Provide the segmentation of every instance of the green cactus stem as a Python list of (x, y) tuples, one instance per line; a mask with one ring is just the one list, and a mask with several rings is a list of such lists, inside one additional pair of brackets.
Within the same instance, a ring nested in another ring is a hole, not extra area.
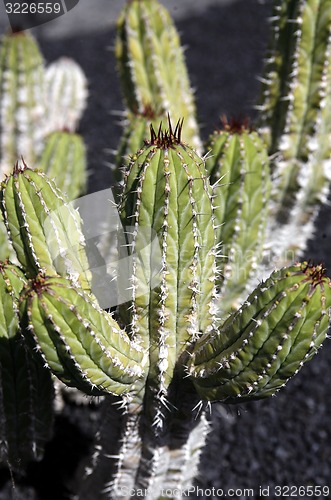
[(141, 348), (133, 344), (111, 315), (99, 308), (91, 298), (65, 278), (37, 276), (28, 286), (23, 295), (22, 315), (28, 324), (27, 328), (32, 334), (38, 350), (42, 353), (45, 363), (58, 378), (70, 386), (74, 386), (86, 393), (93, 395), (113, 394), (117, 395), (130, 392), (138, 391), (137, 382), (144, 374), (144, 354)]
[(117, 28), (116, 53), (122, 86), (127, 107), (132, 114), (142, 114), (147, 107), (151, 108), (156, 116), (162, 116), (166, 119), (168, 113), (174, 123), (183, 118), (185, 119), (182, 134), (183, 140), (199, 151), (201, 149), (193, 94), (190, 84), (184, 57), (183, 49), (181, 48), (179, 36), (167, 10), (157, 0), (148, 0), (143, 2), (139, 0), (134, 0), (127, 3), (118, 21)]
[(212, 134), (207, 145), (208, 154), (206, 161), (206, 168), (210, 176), (210, 181), (213, 186), (213, 201), (215, 208), (214, 212), (217, 226), (217, 240), (219, 244), (217, 264), (219, 276), (218, 280), (220, 295), (219, 301), (220, 313), (222, 317), (241, 303), (241, 297), (247, 285), (255, 274), (262, 257), (264, 246), (264, 240), (268, 215), (268, 205), (271, 187), (268, 156), (264, 143), (256, 132), (250, 129), (248, 123), (233, 120), (229, 123), (224, 117), (223, 122), (223, 130), (218, 130)]
[[(160, 402), (165, 397), (171, 380), (176, 362), (184, 351), (187, 344), (197, 339), (201, 331), (210, 331), (214, 326), (215, 260), (215, 236), (213, 222), (212, 192), (206, 178), (206, 173), (203, 161), (191, 148), (181, 142), (181, 126), (179, 122), (174, 132), (170, 127), (168, 131), (159, 130), (157, 135), (152, 128), (150, 141), (135, 157), (126, 175), (121, 210), (121, 217), (124, 226), (133, 226), (134, 235), (129, 247), (132, 253), (132, 303), (129, 309), (132, 337), (141, 339), (143, 345), (149, 348), (150, 356), (150, 370), (148, 383), (152, 391), (160, 394)], [(150, 227), (158, 235), (162, 256), (159, 264), (160, 282), (156, 288), (151, 290), (149, 285), (152, 279), (152, 272), (155, 265), (152, 254), (149, 259), (150, 267), (141, 265), (133, 252), (138, 252), (135, 238), (139, 227)], [(157, 410), (155, 420), (161, 418)]]
[(189, 369), (197, 389), (202, 398), (227, 402), (242, 402), (246, 400), (263, 398), (274, 394), (315, 354), (326, 337), (330, 321), (331, 289), (330, 279), (325, 276), (322, 266), (311, 266), (305, 262), (273, 273), (267, 281), (260, 284), (251, 294), (240, 310), (229, 317), (214, 336), (205, 336), (195, 345)]
[(273, 42), (269, 52), (263, 81), (262, 96), (260, 107), (260, 123), (270, 137), (270, 152), (274, 153), (280, 150), (285, 160), (307, 158), (311, 144), (311, 139), (314, 135), (318, 115), (321, 109), (323, 99), (328, 91), (325, 71), (329, 72), (331, 21), (330, 11), (331, 5), (329, 0), (291, 0), (287, 2), (275, 0), (273, 18)]
[(62, 57), (48, 66), (45, 71), (47, 103), (47, 131), (51, 132), (65, 129), (74, 133), (77, 129), (81, 118), (86, 107), (88, 94), (87, 85), (87, 80), (83, 71), (79, 65), (71, 59), (66, 57)]
[(42, 145), (45, 133), (45, 88), (43, 59), (36, 41), (26, 32), (10, 34), (3, 37), (0, 52), (0, 174), (9, 173), (19, 157), (23, 155), (27, 162), (34, 164), (42, 149)]
[[(133, 227), (133, 235), (129, 248), (132, 254), (132, 302), (120, 308), (121, 318), (130, 324), (131, 336), (149, 351), (149, 372), (147, 377), (143, 410), (143, 437), (139, 464), (135, 483), (158, 492), (170, 466), (167, 445), (170, 438), (165, 430), (170, 408), (180, 404), (177, 391), (172, 395), (171, 384), (177, 371), (181, 372), (181, 364), (177, 362), (186, 354), (186, 347), (197, 339), (202, 331), (210, 331), (214, 328), (215, 274), (215, 236), (213, 222), (212, 193), (206, 178), (206, 173), (203, 162), (190, 147), (181, 143), (181, 127), (179, 123), (174, 131), (170, 128), (166, 131), (159, 129), (157, 134), (152, 127), (150, 140), (135, 156), (126, 175), (122, 202), (120, 211), (123, 225)], [(160, 281), (154, 289), (149, 288), (155, 266), (152, 253), (142, 264), (138, 257), (141, 243), (137, 237), (140, 227), (149, 227), (158, 234), (161, 251), (161, 262), (157, 262)], [(190, 400), (190, 415), (193, 420), (192, 410), (197, 401), (194, 395)], [(198, 425), (198, 419), (193, 426)]]
[(3, 181), (0, 195), (2, 212), (9, 236), (18, 259), (28, 277), (32, 277), (41, 272), (51, 275), (69, 276), (72, 280), (81, 283), (84, 289), (90, 290), (91, 284), (91, 275), (87, 258), (85, 252), (85, 241), (81, 228), (81, 220), (77, 211), (69, 204), (67, 199), (49, 178), (43, 172), (29, 169), (24, 163), (15, 165), (14, 172)]
[(331, 73), (331, 2), (327, 0), (293, 0), (286, 2), (275, 0), (272, 20), (273, 34), (262, 85), (262, 96), (259, 105), (259, 129), (267, 139), (270, 153), (274, 155), (273, 168), (273, 188), (271, 208), (271, 217), (268, 227), (268, 240), (272, 249), (267, 272), (276, 265), (288, 262), (295, 255), (300, 255), (305, 249), (308, 239), (312, 236), (315, 218), (321, 205), (326, 202), (330, 184), (330, 156), (331, 118), (329, 109)]
[[(151, 129), (151, 138), (139, 152), (134, 156), (127, 172), (120, 210), (123, 227), (130, 227), (127, 244), (132, 257), (131, 301), (119, 307), (120, 322), (129, 325), (131, 338), (140, 344), (149, 355), (149, 364), (144, 396), (139, 407), (128, 407), (118, 436), (119, 450), (110, 442), (109, 429), (112, 423), (103, 428), (92, 466), (93, 473), (87, 477), (81, 492), (82, 498), (93, 498), (97, 482), (105, 492), (105, 498), (119, 498), (123, 487), (148, 488), (151, 492), (150, 498), (158, 498), (165, 480), (168, 484), (180, 477), (185, 485), (190, 484), (201, 453), (194, 447), (193, 440), (203, 441), (206, 435), (206, 422), (197, 418), (193, 408), (200, 402), (191, 383), (185, 381), (186, 374), (181, 359), (187, 358), (187, 347), (204, 332), (211, 332), (215, 326), (215, 232), (213, 222), (212, 194), (202, 159), (188, 145), (181, 143), (181, 127), (179, 123), (175, 130)], [(146, 241), (139, 231), (148, 227), (158, 235), (162, 258), (154, 263), (152, 254), (139, 258)], [(160, 278), (156, 286), (151, 286), (154, 271)], [(120, 417), (115, 411), (114, 421)]]
[(18, 306), (17, 300), (26, 282), (25, 276), (19, 268), (7, 262), (0, 265), (0, 350), (1, 354), (0, 361), (0, 463), (8, 466), (12, 469), (23, 471), (28, 463), (33, 460), (40, 460), (43, 456), (44, 446), (51, 437), (52, 433), (53, 411), (52, 403), (53, 399), (53, 385), (50, 371), (45, 368), (40, 360), (34, 357), (25, 340), (19, 324)]
[(68, 131), (58, 131), (50, 134), (46, 139), (45, 146), (38, 165), (49, 177), (56, 180), (56, 184), (59, 189), (66, 194), (70, 200), (74, 200), (81, 195), (86, 190), (87, 178), (87, 169), (86, 150), (83, 139), (80, 135), (72, 133)]

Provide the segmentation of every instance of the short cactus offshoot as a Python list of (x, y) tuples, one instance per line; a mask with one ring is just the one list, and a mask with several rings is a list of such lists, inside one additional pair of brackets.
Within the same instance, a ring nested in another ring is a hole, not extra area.
[[(119, 19), (116, 51), (127, 107), (127, 126), (115, 163), (124, 165), (124, 175), (115, 175), (121, 182), (118, 209), (124, 233), (118, 253), (130, 256), (125, 262), (130, 278), (129, 286), (118, 278), (118, 294), (127, 299), (110, 312), (101, 309), (94, 294), (81, 218), (48, 175), (21, 163), (2, 182), (0, 196), (2, 213), (18, 266), (6, 261), (1, 265), (0, 286), (1, 297), (0, 324), (3, 346), (19, 338), (18, 352), (29, 370), (31, 387), (47, 387), (51, 372), (63, 382), (89, 395), (104, 395), (102, 424), (91, 460), (76, 495), (83, 500), (133, 498), (127, 492), (146, 490), (147, 500), (161, 500), (163, 489), (186, 490), (193, 482), (209, 425), (205, 410), (212, 402), (241, 403), (274, 395), (315, 354), (327, 336), (331, 306), (331, 283), (322, 265), (292, 262), (260, 279), (272, 265), (264, 252), (273, 243), (271, 227), (284, 231), (288, 223), (277, 216), (282, 210), (281, 198), (288, 200), (288, 172), (297, 191), (290, 206), (303, 216), (307, 191), (314, 193), (309, 198), (309, 225), (325, 196), (327, 175), (309, 191), (309, 181), (302, 196), (299, 171), (319, 158), (323, 151), (293, 154), (279, 146), (291, 142), (288, 124), (295, 121), (292, 115), (298, 107), (292, 70), (285, 77), (282, 55), (298, 69), (307, 112), (315, 122), (314, 132), (327, 129), (329, 117), (321, 104), (317, 113), (308, 78), (301, 79), (300, 44), (308, 40), (299, 32), (292, 46), (292, 13), (313, 46), (315, 38), (309, 36), (311, 27), (331, 26), (331, 12), (326, 1), (275, 1), (273, 63), (268, 79), (269, 90), (263, 89), (260, 120), (255, 130), (246, 123), (223, 121), (223, 129), (210, 135), (204, 158), (196, 152), (201, 146), (194, 116), (194, 104), (179, 40), (172, 21), (156, 0), (129, 0)], [(1, 460), (16, 469), (22, 454), (22, 464), (40, 456), (47, 435), (44, 424), (35, 427), (36, 404), (33, 391), (13, 376), (16, 360), (7, 349), (0, 352), (0, 390)], [(74, 169), (81, 167), (81, 148), (74, 134), (58, 130), (50, 136), (43, 153), (44, 169), (59, 170), (62, 156), (53, 157), (53, 143), (58, 142), (78, 160)], [(21, 410), (11, 403), (10, 385), (15, 383), (32, 417), (20, 422)], [(15, 439), (15, 422), (19, 422), (33, 440)], [(322, 81), (328, 67), (328, 45), (319, 44), (323, 57)], [(170, 79), (166, 68), (178, 66), (177, 78)], [(288, 107), (284, 102), (284, 88), (293, 93)], [(281, 74), (286, 81), (279, 90), (276, 83)], [(49, 399), (45, 398), (45, 415), (50, 416)], [(271, 165), (265, 139), (274, 155)], [(157, 251), (149, 244), (156, 235)], [(313, 61), (316, 50), (309, 50), (309, 57)], [(286, 252), (290, 247), (289, 241), (283, 242)], [(39, 381), (40, 366), (45, 376)]]

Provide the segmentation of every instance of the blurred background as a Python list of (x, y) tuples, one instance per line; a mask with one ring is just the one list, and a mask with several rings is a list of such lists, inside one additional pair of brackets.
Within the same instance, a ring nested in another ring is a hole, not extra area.
[[(197, 485), (204, 489), (211, 488), (236, 489), (253, 488), (255, 499), (260, 498), (258, 488), (278, 485), (331, 486), (331, 343), (327, 341), (318, 355), (274, 398), (238, 406), (212, 405), (213, 430), (202, 458), (201, 472)], [(237, 117), (254, 116), (254, 107), (259, 91), (258, 77), (263, 65), (263, 57), (268, 41), (271, 0), (164, 0), (179, 29), (186, 54), (192, 85), (196, 90), (197, 106), (202, 138), (206, 139), (219, 122), (219, 117), (223, 114)], [(64, 55), (74, 58), (82, 67), (89, 81), (89, 103), (79, 130), (87, 144), (90, 175), (89, 180), (89, 193), (111, 186), (111, 172), (109, 166), (113, 159), (111, 151), (116, 149), (121, 134), (120, 115), (123, 110), (113, 51), (116, 18), (124, 4), (124, 0), (81, 0), (75, 8), (60, 18), (32, 30), (39, 42), (46, 60), (50, 62)], [(26, 478), (16, 485), (16, 497), (13, 493), (8, 471), (0, 471), (0, 500), (15, 498), (22, 500), (66, 500), (75, 481), (75, 471), (80, 460), (87, 454), (97, 428), (99, 414), (97, 406), (78, 406), (68, 402), (63, 414), (57, 418), (54, 438), (47, 448), (45, 458), (41, 463), (32, 465)], [(330, 248), (330, 210), (324, 209), (319, 218), (316, 236), (307, 249), (306, 257), (318, 261), (323, 260), (331, 273)], [(0, 3), (0, 32), (4, 33), (9, 27), (3, 3)], [(191, 498), (208, 498), (200, 494)], [(234, 498), (247, 498), (244, 493)]]

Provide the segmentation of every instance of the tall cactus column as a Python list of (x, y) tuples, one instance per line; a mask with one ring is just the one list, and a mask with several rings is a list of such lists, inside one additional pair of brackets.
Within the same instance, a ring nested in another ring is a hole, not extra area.
[(33, 38), (25, 32), (20, 32), (5, 36), (2, 41), (0, 55), (0, 175), (10, 172), (16, 161), (23, 156), (28, 163), (34, 164), (36, 159), (41, 152), (44, 138), (46, 133), (45, 125), (46, 119), (46, 109), (45, 86), (44, 63), (37, 44)]
[[(179, 124), (176, 130), (152, 132), (150, 143), (138, 154), (127, 175), (121, 211), (121, 215), (124, 226), (133, 226), (137, 235), (141, 227), (150, 227), (158, 236), (161, 249), (161, 261), (159, 265), (160, 282), (156, 288), (149, 290), (149, 283), (152, 278), (151, 272), (156, 267), (151, 254), (150, 262), (141, 266), (134, 254), (132, 271), (133, 299), (130, 310), (132, 335), (150, 348), (151, 369), (149, 376), (149, 382), (160, 398), (160, 405), (151, 418), (157, 427), (162, 425), (161, 409), (162, 401), (171, 380), (176, 362), (183, 353), (187, 344), (197, 339), (201, 331), (208, 331), (214, 328), (213, 294), (215, 275), (215, 236), (213, 222), (212, 192), (207, 180), (204, 164), (191, 148), (180, 143), (181, 128)], [(135, 253), (140, 250), (136, 247), (139, 242), (135, 236), (130, 246)]]
[(185, 63), (184, 51), (180, 44), (179, 35), (168, 11), (157, 0), (134, 0), (128, 2), (121, 13), (117, 25), (116, 54), (125, 102), (129, 112), (128, 117), (130, 122), (136, 116), (145, 115), (147, 108), (151, 110), (156, 118), (166, 119), (168, 113), (174, 123), (183, 118), (184, 122), (182, 134), (183, 140), (198, 150), (202, 149), (196, 117), (194, 97)]
[[(131, 240), (127, 242), (132, 255), (132, 301), (120, 307), (120, 313), (130, 327), (131, 337), (149, 351), (149, 370), (139, 419), (135, 422), (139, 427), (141, 443), (132, 459), (137, 462), (134, 484), (130, 483), (136, 489), (148, 489), (151, 495), (146, 498), (158, 498), (166, 484), (171, 485), (175, 479), (186, 485), (191, 484), (192, 476), (197, 467), (200, 448), (196, 449), (190, 437), (193, 431), (197, 442), (203, 441), (206, 433), (206, 422), (197, 418), (194, 408), (200, 401), (190, 381), (183, 382), (186, 376), (184, 371), (188, 356), (187, 349), (204, 332), (212, 331), (215, 327), (214, 309), (215, 305), (215, 232), (213, 224), (212, 192), (207, 179), (204, 163), (190, 147), (181, 143), (181, 127), (179, 123), (175, 130), (152, 132), (150, 141), (134, 158), (126, 175), (120, 213), (124, 227), (130, 227)], [(122, 463), (126, 463), (125, 454), (133, 451), (128, 440), (130, 434), (127, 427), (122, 436), (123, 447), (117, 452), (119, 469), (108, 486), (109, 498), (116, 498), (124, 488)], [(144, 228), (158, 235), (162, 261), (155, 262), (153, 253), (140, 259), (144, 238)], [(151, 288), (155, 272), (159, 277), (156, 287)], [(128, 417), (127, 426), (132, 426), (132, 420)], [(131, 432), (133, 440), (135, 433)]]
[(217, 260), (219, 293), (219, 307), (222, 317), (238, 307), (246, 296), (252, 280), (256, 277), (257, 270), (263, 255), (264, 241), (268, 216), (268, 208), (271, 188), (269, 162), (265, 145), (258, 133), (249, 126), (248, 122), (235, 120), (228, 122), (223, 118), (223, 129), (215, 131), (210, 137), (207, 146), (208, 153), (206, 162), (206, 166), (213, 189), (213, 196), (217, 228), (218, 256)]
[(331, 151), (330, 147), (331, 129), (330, 101), (331, 95), (331, 0), (293, 0), (287, 1), (275, 0), (272, 19), (272, 40), (262, 81), (262, 95), (258, 106), (259, 112), (259, 130), (265, 137), (269, 146), (269, 152), (273, 157), (273, 187), (271, 209), (271, 216), (268, 226), (268, 237), (270, 244), (271, 262), (266, 263), (268, 275), (274, 265), (278, 266), (293, 260), (304, 251), (308, 240), (313, 234), (315, 218), (321, 205), (327, 202), (331, 176), (330, 165)]

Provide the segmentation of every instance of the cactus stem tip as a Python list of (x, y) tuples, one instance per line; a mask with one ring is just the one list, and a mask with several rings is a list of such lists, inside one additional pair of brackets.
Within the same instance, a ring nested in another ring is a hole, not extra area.
[(18, 160), (17, 160), (14, 166), (13, 171), (13, 175), (16, 176), (29, 168), (24, 159), (22, 155), (20, 163)]
[(145, 142), (148, 145), (154, 145), (158, 147), (163, 149), (167, 149), (172, 147), (181, 143), (181, 137), (184, 119), (179, 119), (174, 130), (171, 123), (170, 116), (168, 115), (168, 130), (163, 130), (161, 121), (158, 131), (156, 132), (152, 124), (150, 126), (150, 140)]
[(307, 277), (307, 279), (311, 281), (312, 286), (316, 287), (317, 286), (324, 282), (326, 277), (326, 269), (322, 263), (315, 265), (308, 261), (303, 264), (303, 268), (302, 269), (304, 273)]
[(224, 130), (231, 133), (236, 134), (241, 134), (246, 131), (252, 132), (253, 130), (249, 117), (241, 118), (243, 117), (232, 117), (229, 121), (226, 115), (222, 115), (220, 119)]

